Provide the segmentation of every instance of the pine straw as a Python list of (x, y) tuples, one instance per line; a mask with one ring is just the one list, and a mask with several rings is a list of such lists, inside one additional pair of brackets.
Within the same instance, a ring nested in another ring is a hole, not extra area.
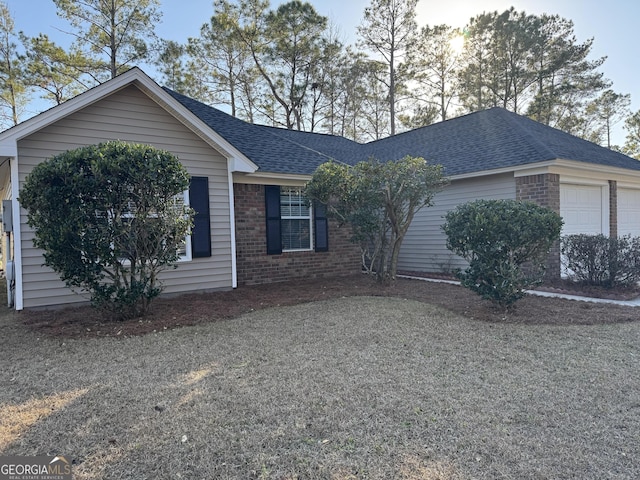
[[(588, 325), (477, 321), (429, 304), (400, 298), (351, 297), (256, 311), (236, 318), (126, 338), (55, 338), (21, 325), (18, 315), (5, 315), (0, 321), (4, 349), (0, 361), (0, 409), (27, 413), (30, 404), (42, 411), (48, 399), (52, 399), (48, 413), (12, 429), (14, 438), (0, 454), (62, 454), (74, 459), (75, 478), (371, 479), (427, 480), (569, 478), (640, 478), (640, 322)], [(576, 302), (568, 302), (576, 317), (582, 313)]]
[[(436, 305), (469, 318), (491, 322), (509, 322), (533, 324), (554, 324), (558, 325), (615, 323), (632, 321), (636, 319), (640, 311), (633, 308), (529, 296), (517, 302), (509, 312), (497, 310), (487, 301), (482, 301), (476, 294), (460, 286), (416, 280), (399, 279), (391, 287), (382, 287), (366, 274), (344, 277), (304, 280), (240, 287), (232, 291), (182, 295), (177, 297), (162, 297), (154, 301), (150, 314), (143, 318), (124, 321), (111, 321), (88, 306), (48, 310), (28, 310), (20, 313), (20, 320), (34, 330), (44, 335), (71, 338), (112, 336), (121, 338), (233, 318), (246, 313), (269, 308), (351, 296), (379, 296), (412, 299), (432, 305)], [(562, 293), (572, 293), (565, 289)]]

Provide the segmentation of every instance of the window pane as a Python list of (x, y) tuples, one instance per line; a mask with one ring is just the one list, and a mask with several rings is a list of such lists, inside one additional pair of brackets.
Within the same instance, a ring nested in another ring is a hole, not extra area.
[(309, 220), (292, 220), (282, 219), (282, 244), (283, 250), (307, 249), (311, 248), (310, 237), (310, 224)]
[(282, 187), (280, 198), (281, 207), (282, 245), (283, 250), (290, 250), (311, 249), (311, 222), (310, 207), (306, 204), (301, 188), (295, 187)]

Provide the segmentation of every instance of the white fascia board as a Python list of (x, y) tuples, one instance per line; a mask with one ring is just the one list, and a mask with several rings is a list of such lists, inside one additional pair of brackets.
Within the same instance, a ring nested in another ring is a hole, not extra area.
[(0, 158), (7, 157), (17, 157), (17, 142), (13, 139), (8, 139), (0, 142)]
[(476, 171), (468, 173), (448, 176), (445, 173), (445, 177), (452, 181), (477, 178), (487, 176), (503, 174), (508, 173), (514, 173), (514, 167), (507, 167), (505, 168), (490, 170)]
[(454, 175), (447, 177), (451, 180), (457, 180), (473, 178), (506, 173), (513, 173), (514, 177), (519, 177), (551, 173), (567, 177), (573, 177), (590, 178), (608, 180), (632, 181), (637, 178), (640, 183), (640, 170), (633, 170), (622, 168), (565, 159), (556, 159), (537, 163), (490, 170), (477, 171), (459, 175)]
[(141, 71), (141, 75), (136, 86), (148, 95), (164, 108), (172, 115), (191, 130), (203, 140), (228, 159), (232, 161), (230, 167), (234, 171), (251, 173), (257, 171), (259, 167), (225, 139), (183, 105), (166, 92), (153, 80)]
[(237, 173), (232, 176), (235, 183), (252, 184), (269, 184), (285, 186), (303, 186), (310, 181), (312, 177), (311, 175), (287, 174), (264, 172), (258, 172), (249, 174)]
[[(451, 180), (459, 180), (494, 175), (509, 173), (513, 173), (514, 177), (519, 177), (526, 176), (549, 173), (555, 173), (550, 171), (550, 167), (551, 167), (557, 164), (557, 160), (548, 161), (516, 166), (512, 166), (489, 170), (476, 171), (458, 175), (454, 175), (447, 177)], [(583, 162), (574, 162), (579, 165)]]
[(259, 168), (254, 163), (244, 157), (245, 156), (239, 157), (235, 156), (230, 158), (229, 159), (230, 163), (229, 167), (231, 173), (235, 172), (242, 173), (254, 173)]
[(640, 182), (640, 170), (635, 170), (598, 164), (577, 161), (565, 159), (557, 159), (552, 161), (542, 163), (523, 167), (514, 170), (514, 176), (518, 177), (544, 173), (560, 174), (561, 178), (561, 182), (563, 176), (567, 178), (572, 177), (590, 178), (604, 180), (623, 180), (638, 179)]

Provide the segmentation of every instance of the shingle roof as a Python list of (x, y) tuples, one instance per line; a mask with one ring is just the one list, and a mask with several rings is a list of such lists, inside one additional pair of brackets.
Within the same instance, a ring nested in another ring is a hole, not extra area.
[(288, 130), (251, 124), (178, 93), (165, 89), (171, 95), (260, 167), (260, 171), (278, 173), (311, 174), (322, 163), (330, 159), (351, 164), (374, 157), (384, 161), (398, 159), (408, 155), (425, 157), (432, 164), (443, 164), (446, 176), (459, 175), (522, 166), (557, 159), (562, 159), (636, 170), (640, 170), (640, 162), (627, 156), (539, 123), (501, 108), (493, 108), (459, 117), (365, 144), (360, 144), (338, 136)]
[(313, 133), (272, 127), (261, 126), (273, 134), (311, 149), (317, 151), (321, 152), (331, 158), (342, 162), (351, 163), (353, 158), (359, 158), (363, 145), (341, 136), (317, 133)]
[(318, 166), (332, 158), (328, 155), (293, 141), (284, 136), (275, 135), (275, 129), (248, 123), (207, 105), (168, 89), (164, 88), (167, 92), (258, 166), (260, 171), (275, 173), (302, 174), (312, 174)]
[(636, 170), (640, 170), (640, 162), (627, 156), (534, 121), (528, 118), (500, 108), (491, 108), (369, 143), (366, 152), (384, 160), (398, 159), (405, 155), (422, 156), (432, 163), (443, 164), (446, 175), (457, 175), (490, 170), (515, 167), (558, 159), (570, 160)]

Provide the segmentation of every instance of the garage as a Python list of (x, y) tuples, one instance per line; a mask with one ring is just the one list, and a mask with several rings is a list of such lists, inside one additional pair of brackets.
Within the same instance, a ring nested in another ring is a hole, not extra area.
[(618, 235), (621, 236), (625, 235), (640, 236), (640, 189), (622, 188), (618, 188)]
[(608, 212), (608, 203), (606, 208), (604, 208), (605, 202), (608, 202), (607, 187), (600, 185), (590, 185), (560, 184), (560, 213), (564, 221), (562, 235), (577, 234), (598, 234), (603, 233), (608, 235), (608, 214), (605, 218), (605, 212)]

